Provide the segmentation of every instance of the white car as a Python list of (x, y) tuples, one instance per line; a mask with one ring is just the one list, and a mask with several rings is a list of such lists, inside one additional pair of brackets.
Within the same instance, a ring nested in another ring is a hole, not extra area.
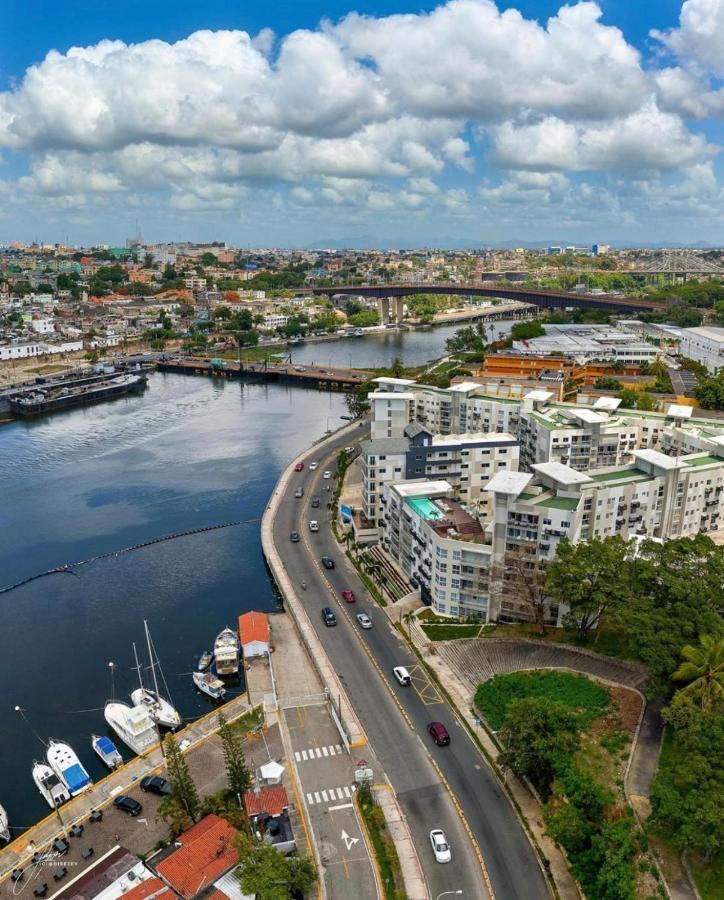
[(319, 530), (319, 525), (317, 521), (318, 520), (310, 520), (309, 525), (310, 531), (313, 532), (318, 532)]
[(400, 666), (392, 668), (393, 673), (396, 679), (401, 685), (405, 686), (409, 686), (411, 683), (411, 677), (408, 671), (405, 667)]
[(317, 469), (318, 467), (318, 462), (316, 461), (311, 461), (309, 465), (309, 469), (312, 471)]
[(323, 479), (327, 480), (331, 478), (332, 474), (331, 471), (327, 470), (323, 472)]
[(359, 613), (356, 617), (362, 629), (369, 629), (373, 627), (372, 621), (368, 615), (364, 613)]
[(438, 863), (447, 863), (451, 861), (451, 853), (449, 845), (443, 831), (439, 829), (435, 829), (430, 832), (430, 840), (435, 858)]

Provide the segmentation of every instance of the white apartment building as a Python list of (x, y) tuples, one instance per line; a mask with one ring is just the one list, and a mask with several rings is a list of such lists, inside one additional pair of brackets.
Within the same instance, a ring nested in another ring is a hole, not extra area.
[(263, 326), (268, 329), (274, 329), (286, 326), (289, 320), (289, 316), (277, 313), (272, 313), (264, 316)]
[(708, 372), (715, 374), (724, 364), (724, 328), (706, 326), (681, 329), (680, 352), (682, 356), (696, 361), (705, 366)]
[(44, 318), (34, 317), (29, 323), (31, 330), (38, 334), (51, 334), (55, 332), (55, 324), (53, 319), (49, 318)]
[(189, 290), (196, 292), (206, 290), (207, 286), (207, 279), (201, 277), (195, 276), (186, 278), (184, 280), (185, 287)]

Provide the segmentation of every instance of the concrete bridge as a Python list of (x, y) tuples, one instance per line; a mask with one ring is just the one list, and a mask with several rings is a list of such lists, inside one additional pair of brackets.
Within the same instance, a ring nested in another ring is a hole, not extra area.
[(393, 283), (389, 284), (340, 285), (311, 288), (314, 295), (330, 297), (338, 295), (377, 298), (382, 324), (389, 324), (391, 313), (398, 324), (402, 322), (404, 298), (416, 294), (430, 294), (475, 297), (493, 297), (529, 303), (543, 309), (564, 308), (573, 306), (585, 309), (601, 309), (616, 313), (626, 314), (663, 309), (665, 304), (647, 299), (628, 297), (612, 297), (593, 294), (547, 290), (524, 285), (457, 284), (436, 284)]

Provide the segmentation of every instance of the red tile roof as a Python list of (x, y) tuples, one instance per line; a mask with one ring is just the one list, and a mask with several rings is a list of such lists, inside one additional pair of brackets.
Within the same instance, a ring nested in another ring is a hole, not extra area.
[(270, 635), (268, 617), (265, 613), (251, 611), (238, 617), (238, 626), (241, 645), (252, 643), (252, 641), (258, 641), (269, 643)]
[(258, 793), (254, 791), (247, 791), (244, 795), (244, 803), (248, 816), (253, 816), (263, 813), (274, 816), (278, 815), (289, 806), (288, 798), (286, 790), (284, 786), (271, 786), (262, 788)]
[(234, 841), (237, 833), (226, 821), (215, 815), (208, 815), (178, 838), (176, 842), (181, 845), (179, 849), (156, 866), (158, 873), (186, 900), (190, 900), (197, 894), (201, 887), (207, 887), (237, 863), (239, 856)]
[(128, 900), (169, 900), (175, 896), (172, 890), (158, 877), (153, 877), (142, 882), (123, 895)]

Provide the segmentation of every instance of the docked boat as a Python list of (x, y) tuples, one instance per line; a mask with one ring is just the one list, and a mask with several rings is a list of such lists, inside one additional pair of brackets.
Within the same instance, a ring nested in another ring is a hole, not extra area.
[(92, 735), (92, 747), (101, 760), (109, 769), (113, 770), (123, 762), (122, 756), (112, 741), (106, 736), (102, 736)]
[(124, 743), (137, 754), (141, 754), (147, 751), (160, 740), (157, 727), (144, 706), (131, 706), (119, 701), (108, 701), (104, 709), (104, 716), (107, 723)]
[(10, 843), (11, 837), (9, 827), (9, 822), (6, 810), (0, 804), (0, 840), (6, 843)]
[(217, 674), (222, 675), (233, 675), (237, 674), (239, 670), (240, 654), (240, 648), (237, 634), (231, 628), (227, 627), (217, 636), (214, 647), (214, 654)]
[(32, 771), (32, 777), (40, 793), (51, 808), (55, 808), (70, 800), (70, 794), (65, 784), (61, 781), (53, 770), (46, 763), (34, 761)]
[[(139, 677), (139, 687), (131, 693), (131, 699), (135, 706), (143, 706), (148, 712), (152, 720), (158, 725), (172, 729), (178, 728), (182, 724), (181, 716), (171, 703), (159, 691), (156, 669), (160, 671), (167, 695), (168, 689), (160, 666), (160, 662), (153, 646), (147, 624), (144, 620), (145, 631), (153, 683), (153, 690), (144, 686), (140, 663), (136, 654), (136, 665)], [(134, 643), (134, 656), (137, 650)]]
[(198, 660), (197, 669), (199, 672), (203, 672), (207, 670), (211, 665), (214, 659), (214, 654), (210, 651), (207, 650), (202, 653)]
[(75, 752), (69, 744), (51, 739), (48, 744), (46, 755), (47, 762), (58, 777), (67, 787), (71, 796), (75, 796), (90, 788), (92, 784), (90, 777)]
[(218, 700), (224, 697), (226, 690), (222, 681), (209, 672), (201, 672), (197, 671), (192, 673), (194, 683), (198, 689), (214, 700)]
[(12, 397), (8, 400), (11, 411), (16, 415), (24, 417), (39, 415), (77, 406), (90, 404), (114, 398), (133, 392), (141, 392), (147, 385), (147, 375), (142, 374), (122, 374), (94, 384), (69, 387), (35, 389)]

